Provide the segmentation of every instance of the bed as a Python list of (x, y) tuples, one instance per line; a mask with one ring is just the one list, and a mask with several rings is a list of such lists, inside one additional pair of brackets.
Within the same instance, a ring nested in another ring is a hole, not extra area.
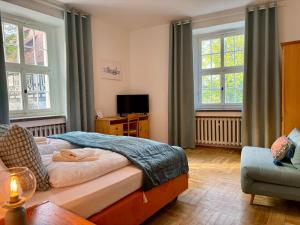
[(87, 218), (94, 223), (103, 225), (126, 224), (131, 225), (140, 224), (164, 206), (176, 199), (178, 195), (188, 188), (188, 179), (187, 175), (184, 175), (150, 190), (145, 192), (141, 191), (142, 179), (142, 172), (134, 166), (128, 166), (88, 182), (67, 188), (57, 189), (52, 189), (46, 192), (37, 192), (26, 206), (27, 207), (38, 204), (48, 200), (85, 218)]
[[(38, 204), (44, 201), (48, 200), (69, 210), (83, 217), (88, 219), (96, 224), (131, 224), (140, 224), (160, 209), (177, 198), (178, 195), (188, 188), (188, 173), (183, 174), (154, 187), (145, 189), (143, 186), (143, 171), (134, 164), (129, 162), (129, 165), (123, 165), (123, 167), (84, 183), (63, 188), (54, 188), (49, 191), (36, 193), (27, 206)], [(75, 144), (59, 138), (55, 139), (50, 138), (50, 145), (39, 145), (41, 154), (50, 154), (54, 149), (69, 148), (77, 148)]]

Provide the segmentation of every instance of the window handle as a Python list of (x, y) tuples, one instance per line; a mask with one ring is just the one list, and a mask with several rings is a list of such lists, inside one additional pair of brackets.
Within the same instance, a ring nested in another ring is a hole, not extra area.
[(24, 93), (27, 94), (28, 93), (27, 89), (24, 89)]
[(224, 89), (223, 85), (221, 88), (221, 91), (225, 90)]

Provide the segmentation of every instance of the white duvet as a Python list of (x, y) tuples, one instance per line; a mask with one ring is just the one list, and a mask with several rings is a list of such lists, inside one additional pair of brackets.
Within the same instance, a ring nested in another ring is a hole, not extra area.
[[(89, 181), (113, 171), (125, 167), (131, 163), (123, 156), (119, 154), (110, 151), (98, 149), (94, 149), (98, 157), (98, 159), (94, 161), (82, 162), (52, 162), (52, 154), (41, 154), (43, 162), (48, 171), (50, 183), (52, 187), (57, 188), (65, 187), (74, 185), (82, 183)], [(56, 152), (59, 148), (55, 147)]]

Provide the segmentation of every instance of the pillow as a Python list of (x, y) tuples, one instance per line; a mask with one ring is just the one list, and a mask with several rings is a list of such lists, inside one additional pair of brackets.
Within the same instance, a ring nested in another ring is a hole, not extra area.
[(37, 145), (40, 155), (45, 155), (52, 154), (56, 151), (57, 151), (59, 150), (52, 145), (50, 144), (37, 144)]
[(286, 136), (281, 136), (272, 144), (271, 149), (272, 155), (274, 159), (274, 160), (279, 161), (285, 158), (286, 155), (289, 150), (289, 149), (292, 144)]
[(73, 144), (67, 141), (59, 139), (56, 139), (48, 138), (49, 142), (50, 145), (54, 146), (57, 150), (57, 151), (61, 149), (73, 149), (80, 148), (80, 146), (76, 145)]
[(0, 137), (4, 135), (8, 130), (9, 129), (9, 125), (4, 124), (0, 124)]
[(49, 177), (46, 169), (42, 163), (42, 160), (36, 144), (31, 133), (26, 129), (14, 124), (9, 129), (0, 139), (0, 157), (5, 165), (9, 168), (12, 167), (26, 167), (30, 169), (34, 174), (36, 178), (38, 191), (45, 191), (49, 189)]
[(61, 149), (72, 149), (81, 148), (78, 146), (74, 145), (69, 142), (62, 140), (58, 139), (54, 139), (48, 138), (47, 140), (48, 144), (41, 144), (38, 142), (36, 142), (38, 149), (41, 155), (53, 154), (55, 151), (59, 151)]
[(294, 128), (288, 136), (291, 141), (292, 141), (295, 146), (294, 155), (291, 159), (291, 161), (294, 167), (297, 167), (295, 168), (300, 169), (300, 131), (296, 128)]

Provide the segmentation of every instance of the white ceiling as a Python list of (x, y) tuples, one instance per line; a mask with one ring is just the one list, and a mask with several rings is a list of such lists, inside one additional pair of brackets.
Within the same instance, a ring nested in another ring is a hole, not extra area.
[(169, 23), (172, 20), (188, 16), (191, 17), (241, 7), (254, 2), (262, 2), (266, 0), (58, 0), (59, 2), (66, 3), (72, 6), (87, 12), (102, 19), (106, 22), (115, 24), (130, 29), (137, 29), (145, 27)]

